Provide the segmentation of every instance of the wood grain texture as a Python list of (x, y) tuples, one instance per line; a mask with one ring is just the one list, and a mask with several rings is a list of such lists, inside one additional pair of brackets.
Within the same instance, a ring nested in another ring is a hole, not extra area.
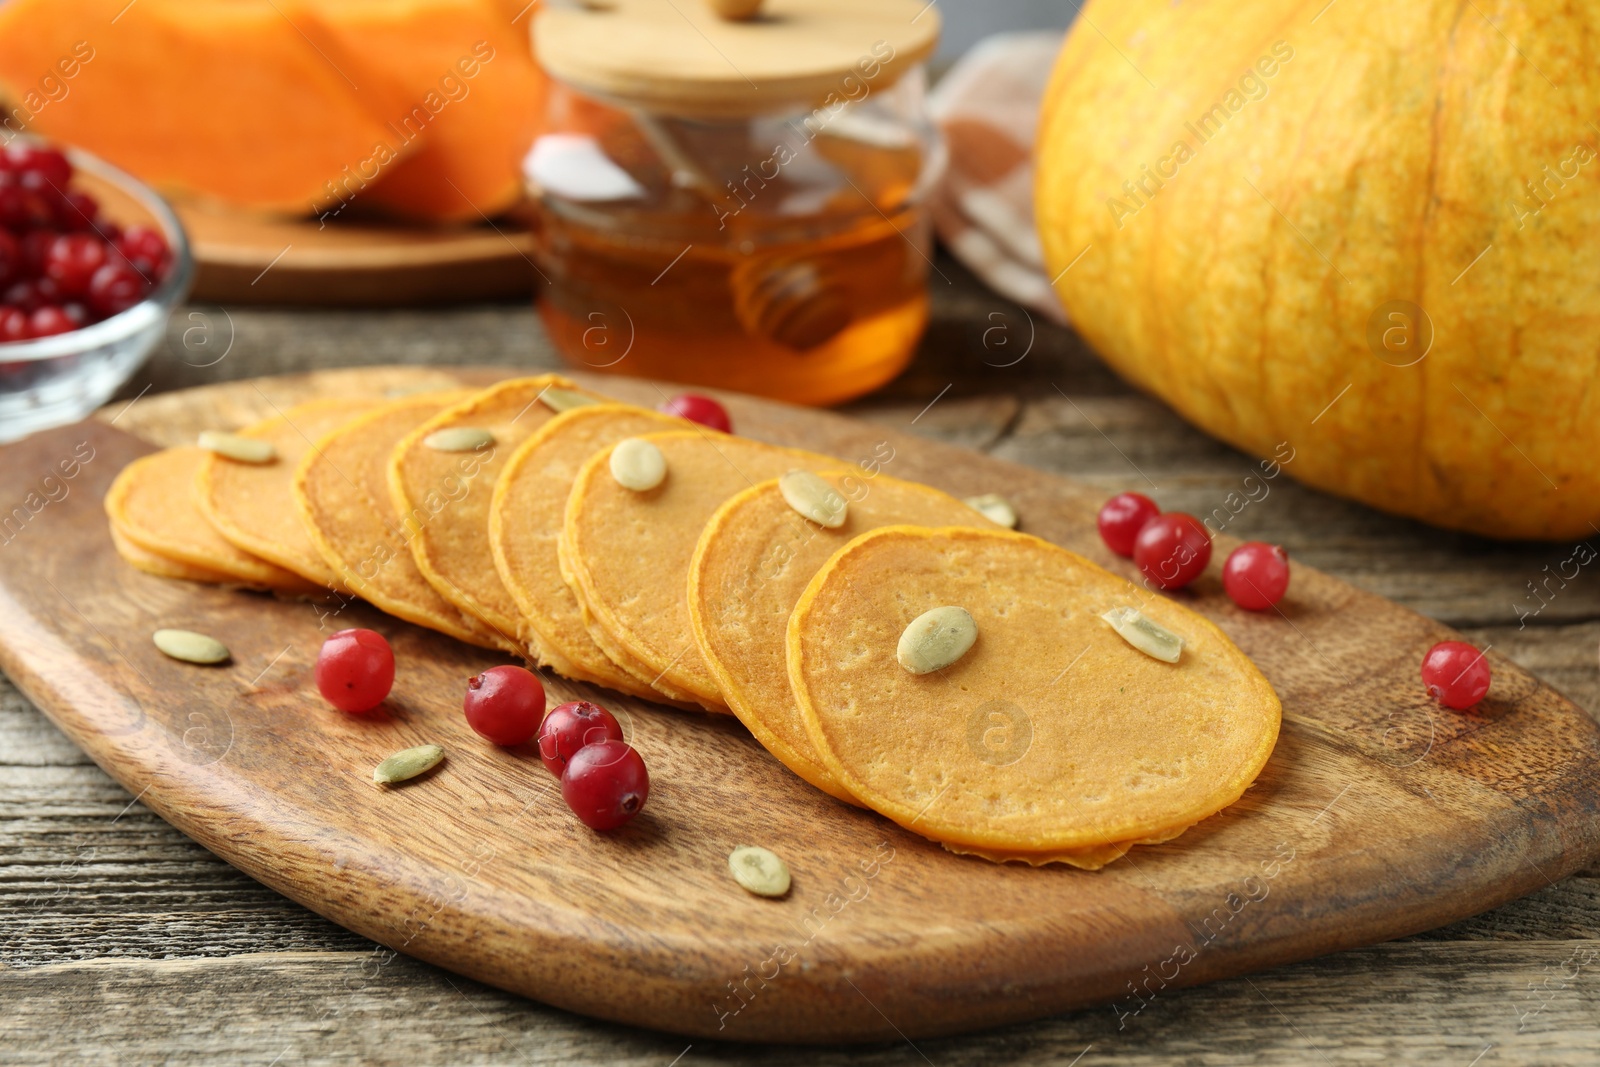
[(708, 3), (676, 4), (634, 0), (611, 0), (607, 4), (577, 8), (549, 5), (536, 16), (534, 38), (539, 62), (555, 79), (606, 99), (620, 100), (648, 113), (722, 120), (809, 110), (860, 93), (863, 84), (883, 90), (926, 59), (938, 42), (941, 13), (914, 0), (882, 0), (868, 5), (848, 0), (766, 0), (758, 17), (743, 21), (722, 20)]
[[(484, 987), (400, 956), (384, 972), (382, 995), (403, 1017), (333, 987), (279, 978), (270, 965), (280, 953), (334, 952), (339, 973), (373, 944), (264, 887), (184, 836), (113, 781), (0, 676), (0, 966), (10, 967), (0, 1018), (9, 1058), (25, 1062), (212, 1064), (225, 1024), (238, 1020), (234, 1060), (265, 1066), (285, 1051), (284, 1031), (298, 1039), (279, 1062), (352, 1062), (397, 1038), (415, 1063), (626, 1062), (672, 1064), (803, 1062), (923, 1065), (926, 1060), (904, 1041), (834, 1050), (715, 1045), (618, 1028)], [(1483, 1047), (1457, 1055), (1465, 1040), (1506, 1027), (1508, 1006), (1541, 983), (1560, 986), (1552, 969), (1571, 952), (1564, 940), (1600, 938), (1600, 865), (1505, 905), (1397, 943), (1355, 952), (1353, 969), (1333, 955), (1286, 966), (1249, 978), (1282, 1012), (1268, 1011), (1243, 979), (1172, 991), (1133, 1026), (1077, 1057), (1112, 1016), (1104, 1006), (964, 1037), (917, 1043), (938, 1064), (1256, 1064), (1433, 1061), (1465, 1067)], [(1205, 494), (1223, 495), (1252, 460), (1206, 441), (1158, 403), (1133, 396), (1069, 331), (1039, 322), (988, 292), (952, 260), (938, 256), (932, 288), (931, 323), (915, 363), (900, 379), (850, 410), (861, 417), (969, 448), (1008, 449), (1027, 409), (1067, 393), (1087, 417), (1057, 424), (1047, 445), (1071, 465), (1047, 467), (1111, 491), (1144, 485), (1119, 452), (1150, 436), (1172, 446), (1139, 465), (1167, 493)], [(1291, 540), (1298, 561), (1311, 563), (1488, 642), (1588, 709), (1600, 708), (1600, 582), (1589, 568), (1523, 630), (1504, 596), (1555, 562), (1549, 545), (1510, 545), (1448, 535), (1279, 481), (1270, 499), (1243, 512), (1229, 531)], [(122, 402), (176, 388), (333, 365), (489, 363), (522, 371), (562, 367), (530, 307), (519, 305), (387, 311), (193, 307), (173, 317), (167, 343), (122, 393)], [(1533, 1039), (1495, 1040), (1478, 1065), (1588, 1063), (1600, 1023), (1600, 987), (1591, 968), (1566, 984), (1562, 1014), (1544, 1013)], [(121, 1045), (71, 1011), (84, 1001), (55, 985), (31, 984), (34, 967), (98, 959), (93, 981), (133, 1037)], [(180, 960), (209, 959), (247, 975), (201, 1011), (185, 1012), (178, 992), (154, 977)], [(1406, 948), (1420, 938), (1450, 949), (1445, 967)], [(1134, 417), (1103, 437), (1096, 429), (1133, 400)], [(16, 1012), (31, 988), (58, 1013)], [(1528, 952), (1550, 964), (1521, 967)]]
[(175, 204), (191, 242), (197, 265), (193, 299), (230, 304), (268, 304), (398, 306), (453, 303), (533, 295), (538, 271), (530, 259), (531, 241), (525, 226), (510, 219), (478, 226), (431, 227), (369, 220), (273, 218), (197, 201)]
[[(1576, 870), (1600, 845), (1594, 793), (1600, 738), (1591, 719), (1495, 652), (1496, 685), (1481, 715), (1455, 718), (1430, 707), (1413, 680), (1417, 656), (1444, 628), (1303, 567), (1284, 619), (1247, 616), (1226, 606), (1214, 578), (1203, 580), (1194, 606), (1216, 619), (1261, 665), (1285, 701), (1284, 737), (1258, 786), (1237, 806), (1181, 839), (1100, 873), (1019, 871), (951, 857), (868, 814), (848, 810), (786, 775), (734, 726), (616, 699), (658, 782), (648, 818), (612, 841), (576, 834), (542, 770), (515, 768), (475, 743), (453, 706), (460, 681), (491, 658), (352, 606), (339, 618), (391, 632), (403, 665), (390, 723), (332, 719), (305, 687), (318, 627), (311, 608), (151, 579), (111, 560), (96, 513), (98, 494), (121, 460), (144, 449), (122, 426), (180, 426), (198, 410), (245, 420), (262, 393), (319, 387), (303, 379), (200, 397), (147, 398), (112, 427), (74, 427), (8, 448), (0, 492), (14, 497), (67, 440), (89, 435), (98, 451), (72, 492), (5, 548), (0, 637), (7, 672), (146, 805), (259, 879), (359, 932), (467, 974), (583, 1012), (732, 1040), (911, 1038), (1038, 1015), (1119, 995), (1123, 1020), (1151, 993), (1416, 931), (1483, 910)], [(1105, 561), (1091, 533), (1095, 491), (871, 425), (744, 400), (732, 404), (736, 421), (775, 441), (864, 457), (885, 439), (897, 449), (889, 471), (964, 495), (1000, 489), (1014, 500), (1028, 528)], [(743, 897), (719, 871), (728, 848), (756, 833), (788, 855), (797, 890), (778, 905)], [(148, 629), (190, 619), (234, 648), (235, 668), (194, 676), (148, 648)], [(364, 781), (377, 757), (424, 739), (445, 744), (452, 757), (442, 774), (383, 796)], [(765, 985), (751, 978), (742, 1010), (725, 987), (760, 969), (779, 941), (796, 947), (796, 958)], [(844, 876), (877, 858), (876, 877), (850, 884)], [(384, 371), (374, 388), (399, 388), (404, 372)], [(1195, 957), (1172, 970), (1176, 945), (1193, 945)], [(647, 384), (606, 383), (652, 400)], [(585, 691), (553, 680), (556, 694)]]
[(387, 960), (370, 952), (285, 952), (218, 959), (74, 962), (0, 974), (10, 1032), (58, 1032), (59, 1059), (25, 1052), (8, 1063), (164, 1063), (177, 1046), (189, 1062), (322, 1065), (354, 1062), (409, 1067), (417, 1063), (551, 1065), (584, 1062), (619, 1067), (701, 1067), (709, 1063), (759, 1063), (769, 1067), (1073, 1064), (1077, 1067), (1166, 1067), (1175, 1063), (1225, 1067), (1279, 1067), (1284, 1064), (1442, 1063), (1451, 1067), (1511, 1062), (1590, 1067), (1600, 1035), (1594, 1012), (1594, 942), (1553, 941), (1510, 945), (1398, 943), (1344, 952), (1315, 968), (1287, 967), (1189, 990), (1122, 1026), (1110, 1011), (1074, 1013), (965, 1037), (894, 1042), (865, 1047), (765, 1047), (712, 1044), (611, 1025), (554, 1011), (531, 1011), (519, 997), (398, 957)]

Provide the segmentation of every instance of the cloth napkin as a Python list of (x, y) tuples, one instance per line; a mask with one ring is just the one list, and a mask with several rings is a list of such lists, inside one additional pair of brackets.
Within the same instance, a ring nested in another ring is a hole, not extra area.
[(930, 95), (930, 110), (948, 146), (948, 164), (929, 199), (937, 234), (952, 254), (1001, 295), (1063, 323), (1067, 320), (1048, 279), (1034, 222), (1032, 150), (1042, 96), (1064, 35), (1059, 30), (994, 34), (975, 45), (944, 75)]

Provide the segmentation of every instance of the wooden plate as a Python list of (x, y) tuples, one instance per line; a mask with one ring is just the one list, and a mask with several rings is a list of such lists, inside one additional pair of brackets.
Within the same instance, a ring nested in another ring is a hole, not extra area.
[[(324, 619), (313, 606), (145, 576), (114, 558), (100, 499), (119, 467), (158, 441), (190, 440), (197, 427), (236, 425), (296, 399), (486, 382), (503, 373), (379, 369), (237, 383), (144, 399), (118, 417), (45, 433), (2, 450), (0, 502), (17, 505), (0, 558), (0, 667), (105, 769), (175, 826), (267, 885), (389, 948), (577, 1012), (698, 1036), (743, 1040), (865, 1040), (956, 1032), (1098, 1003), (1126, 1018), (1173, 988), (1424, 930), (1501, 904), (1572, 872), (1600, 852), (1600, 730), (1582, 711), (1495, 652), (1492, 694), (1472, 715), (1445, 712), (1425, 698), (1417, 674), (1421, 654), (1448, 629), (1302, 565), (1281, 614), (1244, 614), (1227, 601), (1212, 570), (1185, 599), (1220, 624), (1260, 665), (1284, 699), (1285, 723), (1275, 756), (1244, 800), (1168, 845), (1142, 848), (1100, 872), (1004, 866), (951, 855), (874, 815), (839, 804), (785, 772), (730, 719), (678, 712), (552, 679), (553, 697), (596, 696), (615, 709), (648, 762), (654, 785), (647, 813), (620, 833), (598, 836), (577, 825), (531, 751), (496, 751), (467, 730), (459, 710), (464, 680), (495, 658), (353, 604)], [(1128, 573), (1094, 535), (1095, 494), (1062, 479), (831, 414), (730, 396), (734, 422), (768, 439), (860, 460), (894, 451), (884, 469), (965, 495), (998, 490), (1015, 503), (1026, 528)], [(334, 713), (316, 696), (310, 670), (325, 629), (369, 625), (391, 636), (400, 664), (388, 711), (358, 718)], [(786, 856), (795, 878), (787, 899), (758, 900), (732, 883), (724, 859), (740, 843), (762, 843)], [(231, 646), (233, 664), (204, 670), (162, 658), (148, 639), (162, 625), (203, 629)], [(431, 777), (385, 793), (370, 784), (371, 768), (387, 753), (431, 740), (450, 753)], [(608, 378), (593, 385), (628, 399), (656, 400), (654, 385)], [(374, 981), (391, 957), (380, 949), (349, 980)], [(94, 456), (63, 482), (56, 465), (76, 451)]]
[(531, 259), (531, 241), (525, 225), (505, 218), (470, 226), (436, 228), (336, 219), (326, 222), (259, 217), (199, 202), (178, 202), (174, 204), (193, 244), (198, 270), (192, 299), (209, 303), (390, 306), (532, 297), (537, 274)]

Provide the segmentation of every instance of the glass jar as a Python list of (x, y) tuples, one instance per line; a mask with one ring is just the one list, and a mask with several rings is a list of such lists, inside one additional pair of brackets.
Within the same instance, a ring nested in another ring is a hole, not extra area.
[(577, 368), (723, 388), (807, 404), (831, 404), (871, 391), (895, 377), (909, 362), (928, 318), (927, 275), (933, 251), (924, 194), (942, 165), (942, 148), (925, 108), (925, 80), (920, 62), (890, 71), (891, 43), (866, 47), (821, 103), (809, 100), (754, 113), (683, 115), (645, 101), (586, 91), (553, 76), (542, 131), (526, 161), (533, 202), (535, 259), (546, 281), (538, 306), (544, 325), (561, 354)]

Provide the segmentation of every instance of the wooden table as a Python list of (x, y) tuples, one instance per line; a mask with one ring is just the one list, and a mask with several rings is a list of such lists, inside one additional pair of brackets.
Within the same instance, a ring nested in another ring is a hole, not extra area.
[[(717, 1045), (597, 1023), (517, 998), (400, 956), (386, 962), (373, 945), (260, 886), (173, 830), (100, 771), (0, 677), (0, 1063), (428, 1063), (787, 1064), (1324, 1064), (1417, 1062), (1462, 1067), (1600, 1062), (1600, 864), (1492, 912), (1420, 936), (1181, 992), (1165, 993), (1122, 1029), (1109, 1006), (957, 1039), (836, 1050)], [(1166, 507), (1210, 514), (1252, 469), (1251, 459), (1208, 439), (1112, 376), (1075, 338), (990, 294), (946, 259), (934, 281), (934, 320), (915, 366), (886, 390), (854, 406), (855, 414), (1116, 489), (1149, 491)], [(1494, 645), (1592, 711), (1600, 705), (1600, 582), (1585, 570), (1540, 609), (1528, 586), (1571, 555), (1572, 545), (1496, 544), (1388, 517), (1280, 480), (1228, 523), (1226, 532), (1284, 543), (1291, 555), (1462, 629), (1477, 643)], [(559, 363), (527, 306), (498, 306), (410, 313), (188, 309), (172, 319), (168, 345), (124, 392), (129, 401), (140, 393), (315, 367), (383, 363), (477, 363), (553, 369)]]

